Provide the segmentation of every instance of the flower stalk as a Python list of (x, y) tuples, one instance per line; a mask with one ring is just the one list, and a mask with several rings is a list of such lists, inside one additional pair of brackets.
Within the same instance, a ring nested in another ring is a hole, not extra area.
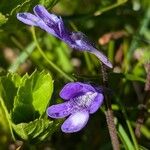
[(143, 100), (141, 104), (139, 106), (140, 109), (137, 120), (136, 121), (135, 134), (138, 139), (140, 139), (141, 135), (141, 131), (139, 130), (141, 130), (141, 126), (142, 126), (144, 122), (145, 116), (147, 110), (147, 106), (146, 106), (148, 101), (150, 98), (150, 63), (147, 63), (146, 65), (147, 73), (147, 74), (145, 86), (144, 92), (145, 91)]
[(69, 81), (73, 81), (75, 80), (68, 75), (56, 65), (50, 60), (49, 60), (42, 50), (39, 44), (38, 43), (35, 33), (34, 27), (31, 28), (31, 34), (32, 32), (33, 39), (36, 45), (38, 50), (43, 58), (49, 63), (51, 67), (61, 74), (63, 77)]
[[(105, 112), (106, 120), (108, 127), (109, 132), (112, 144), (113, 150), (120, 150), (120, 146), (119, 141), (117, 134), (117, 132), (114, 121), (114, 117), (111, 105), (110, 97), (109, 96), (106, 92), (105, 90), (104, 93), (104, 102), (106, 111)], [(102, 73), (103, 83), (104, 87), (108, 88), (108, 77), (107, 70), (106, 66), (102, 64), (101, 67)]]

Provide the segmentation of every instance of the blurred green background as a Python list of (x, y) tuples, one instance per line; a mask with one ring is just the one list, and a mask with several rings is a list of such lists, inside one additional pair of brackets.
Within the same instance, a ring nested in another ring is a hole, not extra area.
[[(54, 89), (50, 105), (62, 101), (59, 97), (59, 92), (65, 83), (69, 82), (67, 78), (53, 67), (50, 62), (53, 62), (61, 70), (65, 72), (68, 76), (73, 78), (78, 81), (88, 82), (96, 84), (102, 84), (100, 69), (100, 65), (96, 57), (86, 52), (83, 53), (72, 49), (63, 42), (38, 28), (32, 28), (20, 22), (16, 19), (17, 12), (32, 12), (33, 7), (38, 4), (43, 4), (49, 11), (61, 16), (63, 19), (67, 28), (83, 32), (96, 44), (99, 49), (105, 53), (113, 64), (113, 68), (109, 73), (109, 83), (112, 94), (112, 107), (114, 111), (117, 129), (121, 145), (121, 149), (137, 150), (136, 143), (140, 149), (145, 150), (150, 149), (150, 106), (149, 97), (144, 103), (144, 97), (147, 92), (143, 89), (148, 81), (147, 76), (149, 72), (148, 65), (150, 62), (150, 0), (76, 0), (72, 1), (68, 0), (15, 0), (11, 1), (5, 0), (1, 0), (0, 5), (0, 75), (3, 76), (9, 71), (16, 73), (22, 76), (26, 73), (30, 74), (36, 70), (40, 71), (45, 70), (51, 74), (54, 81)], [(88, 124), (81, 132), (72, 134), (65, 134), (60, 131), (59, 126), (52, 135), (42, 141), (35, 141), (25, 140), (16, 135), (18, 141), (13, 141), (6, 118), (4, 111), (0, 105), (0, 150), (30, 149), (33, 150), (85, 150), (111, 150), (112, 148), (103, 108), (90, 117)], [(140, 138), (136, 138), (134, 132), (136, 125), (136, 121), (141, 110), (140, 103), (147, 109), (142, 109), (144, 116), (144, 121), (140, 129), (141, 134)], [(39, 50), (38, 46), (39, 44), (47, 59), (45, 59)], [(38, 45), (33, 38), (33, 31), (35, 32)]]

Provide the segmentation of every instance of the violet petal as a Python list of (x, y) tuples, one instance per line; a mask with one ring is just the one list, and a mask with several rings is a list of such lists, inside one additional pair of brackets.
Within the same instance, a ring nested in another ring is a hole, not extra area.
[(48, 108), (47, 111), (48, 116), (52, 118), (63, 118), (67, 116), (71, 113), (72, 107), (72, 105), (68, 102), (70, 101), (59, 104), (53, 105)]
[(103, 102), (103, 100), (104, 98), (102, 94), (97, 94), (96, 98), (94, 99), (91, 105), (88, 109), (89, 109), (89, 113), (92, 114), (96, 112), (102, 104)]
[(71, 133), (80, 131), (87, 123), (89, 118), (89, 114), (88, 112), (84, 110), (85, 111), (80, 111), (73, 114), (62, 124), (61, 129), (63, 132), (67, 133)]
[(57, 36), (54, 30), (48, 27), (47, 26), (41, 19), (34, 15), (30, 13), (18, 13), (17, 15), (17, 19), (24, 23), (28, 25), (37, 26), (38, 26), (42, 29), (51, 34), (55, 36)]
[[(45, 22), (49, 27), (53, 28), (53, 30), (58, 30), (59, 33), (57, 33), (61, 36), (58, 38), (64, 38), (62, 37), (65, 33), (66, 35), (66, 31), (68, 33), (65, 29), (63, 20), (62, 19), (60, 16), (57, 16), (48, 12), (45, 8), (44, 6), (40, 5), (36, 5), (33, 10), (36, 16), (37, 16)], [(56, 29), (57, 28), (59, 29)]]
[(58, 37), (57, 33), (55, 32), (56, 31), (52, 29), (54, 28), (50, 28), (42, 21), (40, 22), (37, 23), (37, 24), (40, 28), (53, 35), (54, 36)]
[(79, 31), (77, 32), (72, 32), (70, 36), (70, 37), (72, 40), (73, 42), (74, 40), (74, 45), (71, 45), (71, 47), (79, 50), (86, 50), (90, 52), (91, 51), (92, 51), (95, 45), (89, 41), (88, 37), (83, 33)]
[[(42, 5), (39, 5), (35, 6), (33, 10), (34, 10), (35, 15), (39, 17), (40, 19), (44, 21), (47, 26), (47, 28), (51, 29), (52, 29), (54, 30), (56, 34), (53, 36), (55, 36), (61, 39), (63, 34), (65, 33), (64, 29), (64, 25), (62, 20), (61, 17), (59, 17), (55, 15), (48, 12), (45, 8), (46, 7), (40, 6)], [(45, 30), (47, 31), (49, 29)], [(50, 34), (52, 33), (50, 32), (49, 32)]]
[(92, 91), (90, 92), (95, 92), (95, 91), (94, 87), (89, 84), (85, 83), (87, 84), (79, 82), (77, 82), (81, 85), (82, 85), (85, 91), (85, 92)]
[(47, 22), (51, 24), (57, 24), (60, 20), (61, 19), (57, 16), (48, 12), (45, 8), (44, 6), (40, 5), (36, 5), (33, 10), (34, 10), (35, 15), (42, 19), (44, 22)]
[(28, 25), (37, 26), (38, 26), (37, 23), (39, 20), (40, 22), (40, 19), (34, 15), (30, 13), (25, 12), (23, 13), (18, 13), (17, 15), (17, 19), (24, 23)]
[(67, 84), (66, 84), (60, 92), (60, 97), (66, 100), (68, 100), (77, 96), (80, 96), (81, 94), (85, 94), (85, 93), (90, 91), (95, 92), (95, 90), (91, 85), (85, 84), (78, 82), (71, 82)]
[(98, 57), (98, 59), (104, 63), (104, 64), (110, 68), (112, 68), (113, 67), (111, 63), (104, 54), (96, 49), (94, 44), (91, 43), (88, 39), (86, 35), (81, 32), (69, 32), (66, 28), (65, 30), (64, 24), (61, 18), (62, 17), (58, 17), (55, 15), (50, 13), (46, 10), (44, 6), (40, 5), (36, 5), (34, 8), (34, 11), (35, 15), (33, 15), (29, 13), (23, 13), (17, 14), (17, 18), (24, 23), (29, 25), (38, 26), (42, 29), (51, 34), (62, 40), (67, 43), (70, 47), (83, 51), (87, 51), (93, 54)]
[(96, 49), (91, 52), (91, 53), (95, 55), (96, 57), (97, 55), (97, 58), (103, 62), (107, 67), (112, 68), (113, 68), (113, 65), (112, 64), (104, 54)]
[(72, 32), (71, 38), (73, 42), (74, 40), (75, 42), (75, 43), (70, 45), (71, 47), (79, 50), (86, 51), (87, 51), (97, 56), (104, 64), (110, 68), (112, 68), (112, 64), (111, 63), (105, 55), (101, 52), (96, 49), (94, 44), (90, 42), (87, 36), (81, 32)]

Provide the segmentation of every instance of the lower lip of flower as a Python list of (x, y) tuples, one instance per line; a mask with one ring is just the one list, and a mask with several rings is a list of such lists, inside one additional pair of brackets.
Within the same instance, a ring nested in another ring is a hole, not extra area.
[(86, 108), (90, 106), (92, 102), (95, 98), (97, 95), (97, 93), (95, 92), (87, 92), (86, 94), (78, 97), (76, 97), (72, 100), (76, 103), (77, 106), (81, 107)]

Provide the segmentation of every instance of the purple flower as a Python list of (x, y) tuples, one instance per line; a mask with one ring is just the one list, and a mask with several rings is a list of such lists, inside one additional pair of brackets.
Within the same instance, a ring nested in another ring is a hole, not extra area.
[(95, 47), (82, 32), (71, 32), (67, 30), (64, 26), (64, 22), (63, 22), (62, 18), (50, 13), (41, 5), (36, 5), (33, 10), (34, 12), (34, 14), (28, 13), (26, 12), (17, 14), (17, 19), (21, 21), (26, 24), (33, 26), (37, 26), (49, 33), (53, 35), (67, 43), (71, 48), (74, 48), (83, 51), (87, 51), (95, 55), (107, 66), (111, 68), (112, 68), (112, 64), (111, 63), (104, 54), (96, 49)]
[(62, 124), (61, 129), (63, 132), (67, 133), (71, 133), (80, 131), (87, 123), (89, 118), (89, 114), (91, 114), (95, 113), (102, 104), (103, 100), (103, 95), (101, 90), (97, 90), (97, 89), (88, 84), (84, 84), (79, 82), (72, 82), (67, 84), (66, 84), (60, 92), (60, 97), (65, 100), (65, 102), (60, 104), (53, 105), (48, 108), (47, 111), (48, 116), (52, 118), (63, 118), (69, 116), (66, 121)]

